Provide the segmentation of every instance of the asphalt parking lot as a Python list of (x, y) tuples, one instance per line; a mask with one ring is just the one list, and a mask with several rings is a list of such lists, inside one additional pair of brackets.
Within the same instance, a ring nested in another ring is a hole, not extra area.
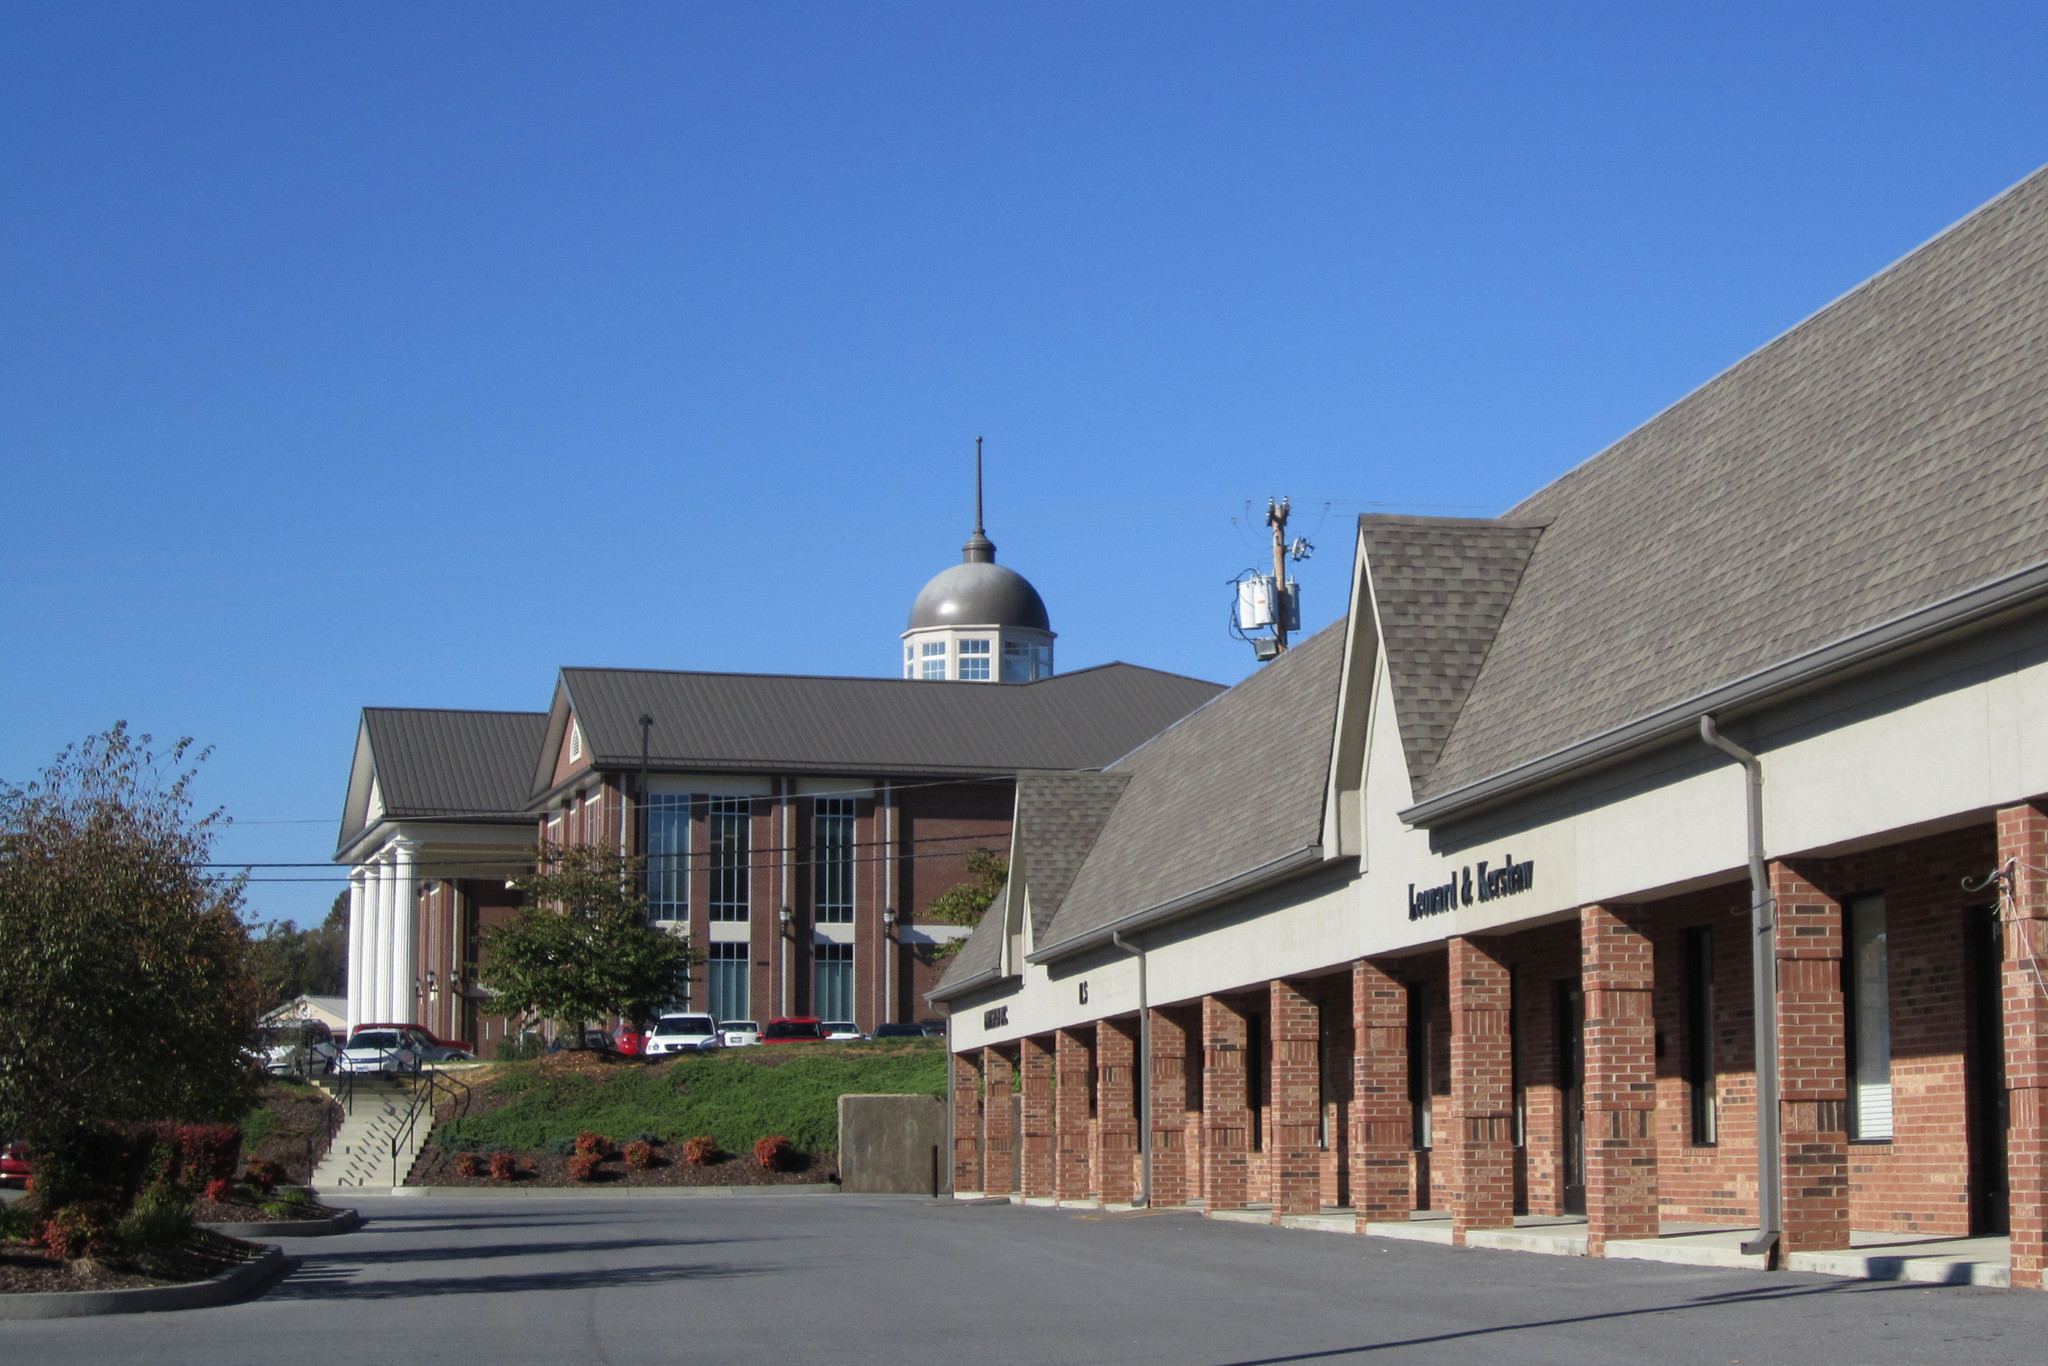
[(0, 1362), (351, 1365), (386, 1360), (577, 1366), (588, 1363), (1160, 1363), (1243, 1366), (1338, 1362), (1693, 1363), (2006, 1363), (2048, 1360), (2048, 1295), (1961, 1287), (1943, 1288), (1470, 1250), (1213, 1222), (1185, 1213), (1110, 1215), (880, 1197), (676, 1199), (363, 1200), (371, 1224), (354, 1234), (297, 1243), (298, 1268), (244, 1305), (179, 1313), (0, 1325)]

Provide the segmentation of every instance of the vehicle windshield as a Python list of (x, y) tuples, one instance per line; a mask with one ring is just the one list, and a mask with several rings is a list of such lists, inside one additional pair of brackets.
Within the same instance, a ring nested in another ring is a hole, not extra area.
[(714, 1022), (707, 1016), (669, 1016), (658, 1021), (653, 1032), (656, 1037), (707, 1035), (715, 1032)]
[(817, 1021), (778, 1021), (770, 1024), (765, 1031), (764, 1037), (772, 1039), (817, 1039), (823, 1037), (823, 1029)]
[(365, 1031), (358, 1033), (351, 1038), (349, 1046), (351, 1050), (366, 1049), (394, 1049), (400, 1046), (400, 1037), (396, 1031)]
[(857, 1027), (854, 1022), (846, 1021), (838, 1022), (825, 1022), (822, 1027), (827, 1033), (850, 1032), (857, 1032)]
[(730, 1021), (722, 1024), (722, 1029), (731, 1032), (752, 1032), (757, 1033), (761, 1030), (757, 1023), (749, 1021)]

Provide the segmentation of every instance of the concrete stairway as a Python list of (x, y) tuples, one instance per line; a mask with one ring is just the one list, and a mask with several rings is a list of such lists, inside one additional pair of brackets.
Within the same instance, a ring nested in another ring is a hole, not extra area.
[[(392, 1140), (400, 1132), (413, 1101), (415, 1081), (365, 1073), (354, 1078), (352, 1106), (326, 1155), (313, 1173), (312, 1184), (317, 1191), (328, 1192), (370, 1186), (390, 1188), (403, 1185), (432, 1127), (432, 1114), (423, 1112), (404, 1141), (400, 1141), (394, 1162)], [(321, 1079), (320, 1084), (332, 1094), (339, 1092), (339, 1079)]]

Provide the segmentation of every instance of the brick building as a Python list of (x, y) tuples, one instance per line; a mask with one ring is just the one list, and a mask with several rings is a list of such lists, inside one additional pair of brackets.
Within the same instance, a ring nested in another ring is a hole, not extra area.
[(1009, 885), (933, 994), (952, 1008), (956, 1188), (1026, 1199), (1202, 1201), (1208, 1213), (1601, 1255), (1672, 1257), (1720, 1237), (1729, 1255), (1825, 1268), (1856, 1243), (2008, 1237), (2012, 1284), (2040, 1287), (2048, 1262), (2048, 511), (2048, 172), (2037, 174), (1497, 519), (1361, 518), (1349, 612), (1252, 678), (1101, 773), (1020, 779)]
[(546, 713), (364, 710), (336, 858), (352, 867), (349, 1020), (411, 1021), (489, 1051), (508, 1029), (476, 980), (481, 935), (520, 905), (511, 883), (543, 846), (593, 842), (645, 860), (651, 916), (707, 952), (678, 1006), (707, 1010), (726, 1020), (812, 1014), (874, 1026), (923, 1016), (938, 947), (966, 933), (926, 917), (933, 898), (966, 879), (969, 853), (1008, 848), (1014, 776), (1021, 770), (1101, 768), (1215, 697), (1218, 685), (1121, 663), (1053, 675), (1050, 624), (1041, 598), (1021, 575), (997, 564), (978, 511), (963, 557), (918, 594), (903, 641), (912, 666), (898, 679), (564, 668)]

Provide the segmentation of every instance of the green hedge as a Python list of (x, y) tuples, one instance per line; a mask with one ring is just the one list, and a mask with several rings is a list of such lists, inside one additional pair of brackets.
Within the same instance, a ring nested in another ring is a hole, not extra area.
[(674, 1142), (709, 1134), (728, 1152), (746, 1153), (757, 1138), (780, 1133), (808, 1152), (836, 1150), (837, 1099), (841, 1094), (903, 1093), (945, 1096), (946, 1054), (936, 1046), (878, 1052), (771, 1047), (708, 1054), (658, 1066), (581, 1071), (515, 1063), (486, 1085), (485, 1094), (506, 1098), (506, 1103), (440, 1127), (436, 1140), (533, 1151), (590, 1130), (620, 1142), (650, 1132)]

